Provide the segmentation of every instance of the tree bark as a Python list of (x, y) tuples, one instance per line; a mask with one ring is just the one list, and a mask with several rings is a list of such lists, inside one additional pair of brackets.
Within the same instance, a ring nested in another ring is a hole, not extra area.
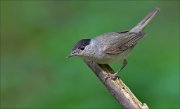
[(101, 81), (107, 88), (116, 99), (121, 106), (125, 109), (149, 109), (147, 105), (144, 103), (142, 104), (135, 96), (130, 90), (123, 82), (119, 77), (116, 79), (115, 80), (110, 77), (108, 77), (109, 74), (113, 74), (114, 72), (110, 66), (108, 65), (101, 65), (97, 64), (94, 62), (86, 60), (84, 60), (85, 62), (92, 70)]

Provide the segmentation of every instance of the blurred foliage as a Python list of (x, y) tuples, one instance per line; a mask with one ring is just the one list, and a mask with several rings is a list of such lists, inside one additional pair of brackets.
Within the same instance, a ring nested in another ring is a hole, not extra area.
[[(128, 64), (120, 75), (122, 79), (142, 102), (146, 102), (150, 108), (168, 108), (172, 109), (179, 108), (179, 90), (179, 38), (180, 22), (179, 1), (100, 1), (42, 1), (38, 0), (32, 1), (5, 1), (0, 1), (1, 15), (1, 32), (1, 96), (1, 108), (75, 108), (119, 108), (119, 105), (116, 101), (88, 67), (84, 64), (82, 60), (78, 58), (67, 59), (65, 58), (70, 52), (74, 44), (79, 40), (83, 38), (91, 38), (106, 32), (119, 31), (127, 30), (135, 25), (150, 11), (156, 7), (160, 7), (161, 11), (153, 20), (145, 30), (146, 35), (135, 48), (131, 55), (128, 58)], [(116, 63), (111, 65), (116, 71), (120, 64)]]

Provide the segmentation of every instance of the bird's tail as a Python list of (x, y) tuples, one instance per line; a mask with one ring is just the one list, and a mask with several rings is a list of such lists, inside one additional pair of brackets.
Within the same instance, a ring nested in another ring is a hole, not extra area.
[(142, 31), (146, 26), (153, 18), (160, 10), (160, 8), (156, 8), (154, 9), (141, 21), (133, 28), (129, 31), (132, 32), (136, 32), (137, 33)]

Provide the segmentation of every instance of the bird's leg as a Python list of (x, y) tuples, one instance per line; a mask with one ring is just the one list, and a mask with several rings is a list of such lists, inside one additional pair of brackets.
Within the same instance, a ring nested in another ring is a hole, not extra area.
[(123, 63), (121, 67), (116, 73), (122, 72), (121, 71), (122, 69), (125, 68), (126, 64), (127, 66), (127, 60), (125, 59), (124, 58)]
[(119, 78), (118, 77), (118, 73), (122, 71), (123, 67), (124, 69), (127, 64), (127, 60), (125, 59), (124, 58), (123, 63), (122, 65), (117, 72), (109, 76), (113, 79)]

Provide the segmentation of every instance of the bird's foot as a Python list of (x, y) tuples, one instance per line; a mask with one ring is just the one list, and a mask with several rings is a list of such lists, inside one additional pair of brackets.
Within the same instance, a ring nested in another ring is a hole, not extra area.
[(114, 80), (118, 78), (119, 78), (118, 73), (117, 71), (116, 73), (110, 74), (109, 77)]
[(120, 77), (118, 77), (118, 72), (114, 73), (113, 74), (111, 73), (107, 73), (109, 74), (105, 75), (104, 80), (105, 78), (105, 82), (108, 78), (115, 80)]

